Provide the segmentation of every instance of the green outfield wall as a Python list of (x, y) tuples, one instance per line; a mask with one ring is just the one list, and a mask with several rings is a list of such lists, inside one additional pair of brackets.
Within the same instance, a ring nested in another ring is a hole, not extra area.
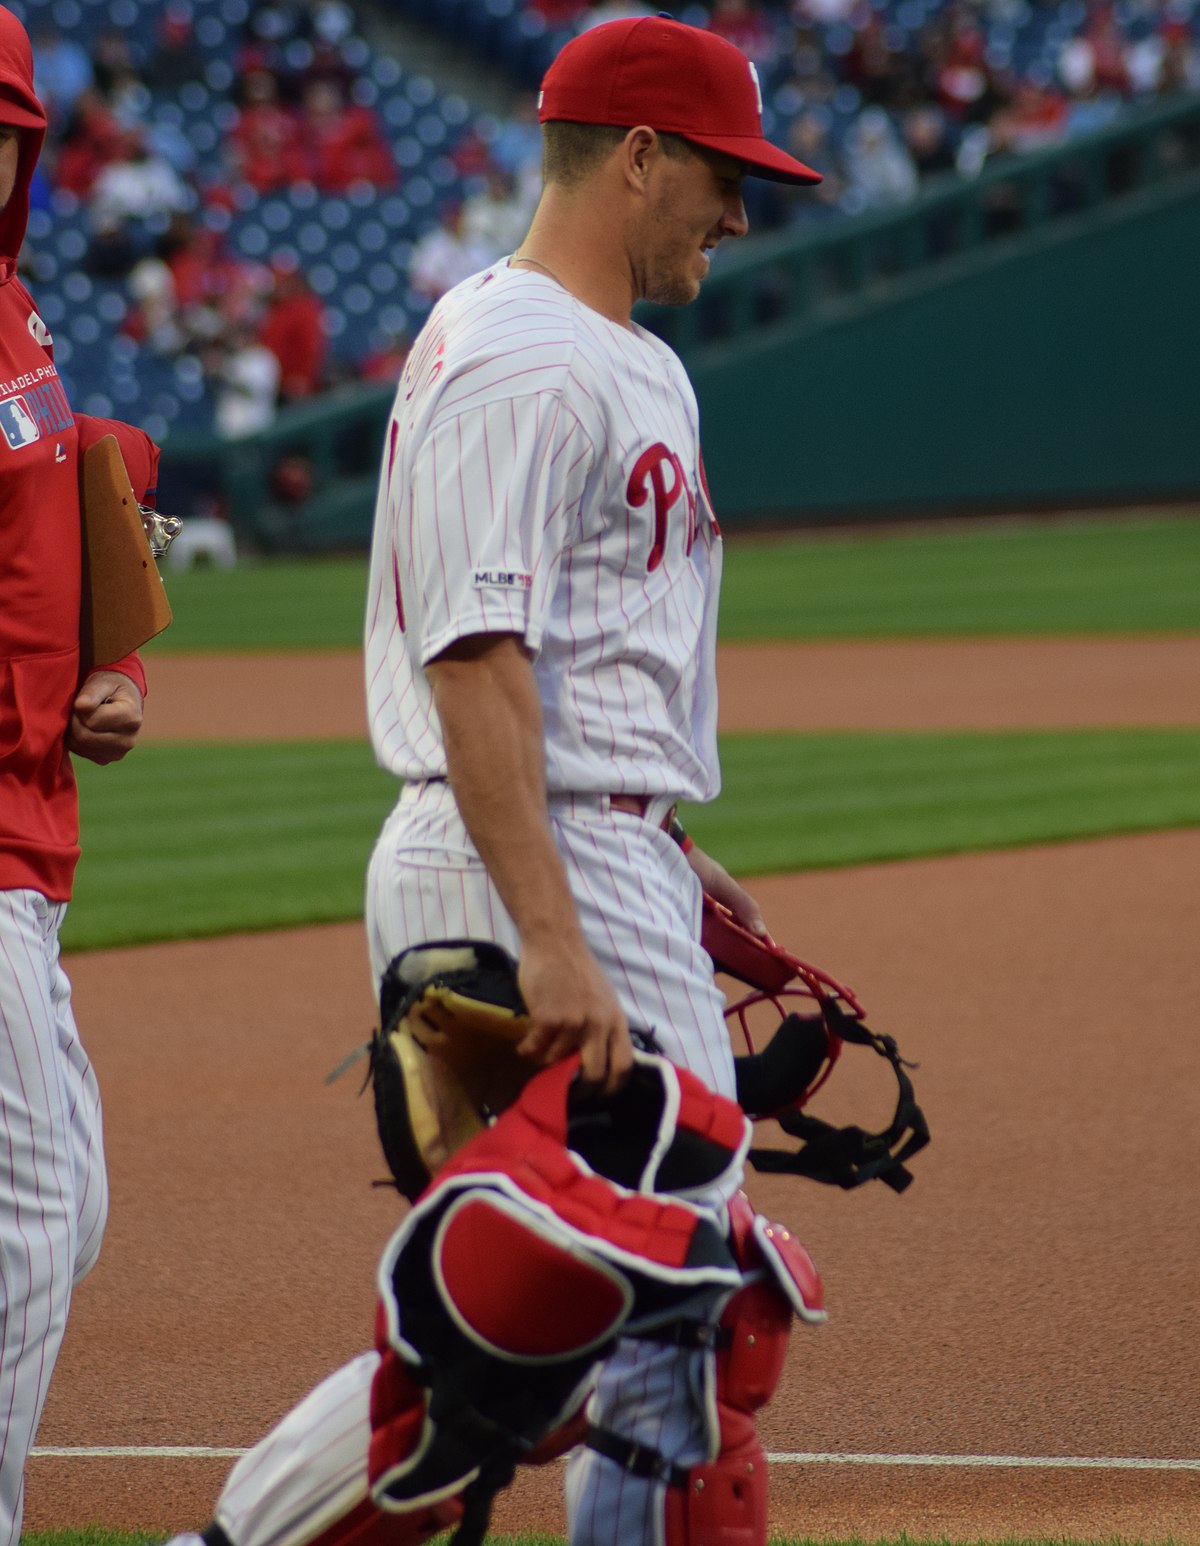
[(828, 517), (851, 519), (886, 513), (1011, 509), (1196, 498), (1200, 493), (1200, 180), (1160, 187), (1075, 221), (1050, 224), (1020, 241), (978, 248), (955, 263), (907, 275), (886, 291), (830, 314), (754, 330), (691, 353), (689, 367), (700, 399), (706, 460), (716, 505), (726, 521)]

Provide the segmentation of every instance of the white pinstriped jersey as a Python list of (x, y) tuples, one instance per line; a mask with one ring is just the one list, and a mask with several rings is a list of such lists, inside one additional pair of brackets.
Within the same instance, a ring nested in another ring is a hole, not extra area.
[(665, 794), (687, 800), (711, 800), (720, 788), (716, 743), (715, 642), (722, 541), (702, 479), (696, 399), (677, 356), (644, 329), (625, 329), (583, 305), (547, 276), (508, 266), (507, 260), (456, 287), (440, 301), (414, 345), (399, 387), (387, 436), (375, 518), (365, 637), (368, 706), (373, 744), (379, 763), (407, 781), (445, 775), (445, 753), (423, 666), (455, 640), (477, 633), (519, 634), (533, 654), (545, 722), (550, 792)]

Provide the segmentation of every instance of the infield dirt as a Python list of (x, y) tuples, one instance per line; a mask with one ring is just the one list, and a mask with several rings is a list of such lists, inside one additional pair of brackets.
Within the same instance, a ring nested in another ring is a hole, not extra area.
[[(1021, 728), (1200, 724), (1200, 637), (1153, 637), (1129, 639), (1017, 639), (725, 645), (719, 653), (721, 725), (726, 732), (779, 730)], [(310, 739), (365, 736), (361, 655), (348, 652), (166, 655), (153, 659), (145, 734), (154, 739)]]
[[(1182, 1458), (1196, 1456), (1195, 1267), (1200, 1258), (1200, 1169), (1188, 1160), (1199, 1111), (1192, 1026), (1200, 985), (1200, 832), (1189, 831), (763, 880), (754, 884), (776, 936), (857, 988), (876, 1028), (893, 1033), (911, 1058), (934, 1136), (910, 1192), (833, 1193), (803, 1182), (751, 1177), (754, 1200), (806, 1240), (827, 1280), (831, 1324), (793, 1336), (784, 1386), (761, 1424), (769, 1450), (785, 1452)], [(69, 962), (78, 1013), (105, 1095), (114, 1208), (101, 1264), (80, 1291), (41, 1431), (39, 1446), (248, 1446), (320, 1377), (369, 1343), (377, 1253), (400, 1214), (394, 1194), (368, 1184), (384, 1171), (357, 1071), (328, 1087), (323, 1075), (368, 1033), (375, 1009), (358, 925), (80, 955)], [(783, 1464), (772, 1467), (772, 1529), (811, 1536), (1083, 1536), (1200, 1542), (1200, 1475), (1194, 1470), (1015, 1470)], [(204, 1524), (229, 1460), (34, 1458), (28, 1474), (28, 1528), (96, 1523), (167, 1530)], [(1177, 667), (1156, 647), (1122, 699), (1103, 660), (1053, 705), (1053, 718), (992, 719), (985, 723), (1196, 723), (1196, 642), (1180, 641)], [(880, 1061), (849, 1053), (821, 1111), (844, 1120), (886, 1121), (892, 1090)], [(524, 1473), (496, 1513), (498, 1529), (562, 1529), (559, 1469)], [(313, 736), (332, 733), (337, 711), (360, 697), (313, 673), (287, 689)], [(937, 665), (911, 652), (882, 686), (888, 645), (841, 692), (858, 706), (874, 680), (881, 709)], [(1013, 712), (1056, 672), (1057, 653), (1021, 667), (1009, 695)], [(983, 678), (976, 650), (960, 702), (999, 701), (1000, 665)], [(173, 677), (155, 664), (162, 736), (186, 665)], [(950, 688), (939, 681), (922, 712), (949, 712)], [(752, 701), (750, 688), (725, 683), (729, 714)], [(216, 699), (234, 703), (236, 679), (220, 671)], [(261, 680), (255, 734), (267, 735)], [(1062, 716), (1086, 692), (1085, 719)], [(859, 647), (818, 647), (850, 660)], [(211, 681), (211, 661), (185, 669)], [(801, 676), (824, 677), (812, 655)]]

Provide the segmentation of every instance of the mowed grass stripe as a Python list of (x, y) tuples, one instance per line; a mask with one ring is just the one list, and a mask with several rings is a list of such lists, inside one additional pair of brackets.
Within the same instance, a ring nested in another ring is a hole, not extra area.
[(727, 542), (720, 628), (725, 639), (815, 639), (1189, 631), (1200, 627), (1200, 520), (1159, 518), (1018, 524), (990, 522), (943, 529), (749, 541), (732, 534)]
[(147, 654), (212, 650), (330, 649), (353, 648), (361, 642), (365, 605), (367, 562), (365, 556), (321, 559), (293, 559), (243, 563), (231, 570), (200, 568), (178, 572), (166, 568), (162, 574), (174, 617), (169, 629), (147, 646)]
[[(715, 805), (687, 810), (685, 820), (697, 838), (738, 874), (785, 872), (1200, 824), (1200, 730), (738, 736), (724, 741), (725, 794)], [(359, 916), (368, 855), (397, 788), (358, 741), (314, 743), (147, 745), (117, 768), (80, 767), (84, 857), (63, 937), (67, 948), (77, 949), (341, 920)]]
[[(1200, 630), (1200, 516), (1014, 524), (987, 522), (972, 527), (758, 538), (733, 532), (727, 542), (720, 631), (725, 640), (1134, 633)], [(357, 647), (361, 637), (366, 585), (365, 558), (250, 563), (232, 571), (200, 570), (165, 575), (176, 620), (148, 652), (186, 652), (221, 649), (312, 649)]]
[(1200, 730), (964, 733), (854, 733), (825, 736), (737, 736), (722, 742), (724, 789), (720, 802), (684, 812), (688, 829), (737, 873), (750, 874), (833, 867), (1200, 824)]
[(359, 914), (368, 850), (395, 795), (395, 781), (375, 767), (368, 751), (359, 743), (323, 742), (294, 744), (198, 744), (141, 748), (118, 769), (80, 769), (84, 855), (63, 937), (68, 948), (84, 948), (342, 920)]

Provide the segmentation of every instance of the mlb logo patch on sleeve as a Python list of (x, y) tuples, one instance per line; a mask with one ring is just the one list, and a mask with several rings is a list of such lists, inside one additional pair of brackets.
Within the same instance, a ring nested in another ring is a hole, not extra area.
[(0, 428), (10, 449), (17, 449), (37, 441), (41, 434), (39, 427), (30, 412), (23, 396), (19, 395), (0, 400)]
[(495, 589), (528, 590), (532, 587), (532, 577), (530, 573), (492, 569), (476, 569), (473, 573), (473, 586), (477, 589)]

